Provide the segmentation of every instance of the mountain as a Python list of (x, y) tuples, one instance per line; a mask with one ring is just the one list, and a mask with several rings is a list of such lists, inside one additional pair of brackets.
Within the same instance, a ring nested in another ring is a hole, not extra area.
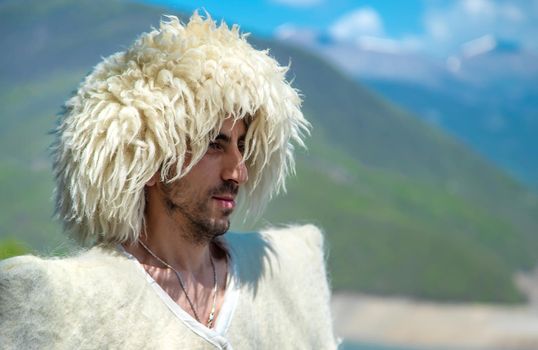
[(286, 42), (297, 43), (326, 57), (357, 79), (359, 83), (367, 86), (392, 102), (412, 112), (420, 118), (441, 128), (534, 189), (538, 191), (538, 138), (538, 53), (529, 51), (515, 43), (486, 35), (462, 45), (461, 49), (446, 59), (433, 58), (417, 53), (399, 51), (393, 52), (361, 48), (351, 44), (330, 42), (318, 37), (305, 39), (305, 34), (287, 37)]
[(422, 119), (445, 130), (483, 155), (534, 190), (538, 190), (538, 159), (537, 155), (538, 145), (538, 121), (536, 117), (538, 110), (538, 91), (532, 91), (515, 82), (505, 83), (525, 92), (511, 91), (503, 98), (503, 86), (493, 86), (475, 91), (466, 88), (467, 93), (463, 96), (456, 96), (451, 91), (459, 91), (450, 84), (440, 89), (434, 89), (418, 84), (396, 81), (358, 78), (361, 82), (397, 104), (406, 108)]
[[(325, 61), (303, 50), (282, 43), (250, 38), (255, 47), (266, 48), (283, 64), (291, 63), (290, 77), (304, 95), (304, 112), (314, 126), (308, 151), (299, 151), (296, 176), (288, 181), (288, 194), (275, 199), (262, 219), (253, 227), (294, 222), (313, 222), (325, 229), (331, 278), (335, 289), (386, 294), (396, 294), (435, 299), (516, 302), (523, 298), (513, 285), (512, 276), (515, 271), (533, 267), (538, 261), (538, 198), (515, 180), (472, 151), (462, 143), (387, 101)], [(0, 120), (3, 126), (0, 133), (0, 239), (13, 236), (45, 254), (61, 254), (72, 245), (63, 236), (58, 225), (52, 219), (51, 189), (52, 185), (47, 149), (52, 140), (47, 133), (54, 125), (55, 115), (76, 85), (99, 59), (127, 46), (139, 33), (157, 25), (161, 14), (171, 12), (139, 4), (121, 1), (8, 0), (0, 3), (1, 44), (9, 54), (0, 56)]]
[(439, 79), (439, 86), (432, 88), (420, 82), (414, 83), (384, 79), (366, 78), (363, 82), (396, 103), (406, 107), (425, 119), (432, 121), (459, 138), (496, 163), (532, 187), (538, 190), (538, 138), (538, 84), (538, 54), (518, 49), (515, 46), (501, 43), (496, 49), (475, 56), (458, 58), (457, 69), (450, 79)]

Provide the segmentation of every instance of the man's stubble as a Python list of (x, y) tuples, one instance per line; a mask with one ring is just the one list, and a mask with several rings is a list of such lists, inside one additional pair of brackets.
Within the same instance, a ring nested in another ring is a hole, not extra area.
[(192, 198), (186, 185), (179, 181), (176, 183), (161, 183), (164, 203), (167, 209), (169, 215), (173, 218), (178, 215), (184, 218), (185, 227), (181, 229), (183, 237), (193, 243), (201, 245), (205, 245), (210, 243), (228, 231), (230, 224), (229, 216), (234, 209), (223, 209), (222, 214), (225, 220), (212, 218), (209, 207), (213, 196), (221, 194), (231, 194), (235, 196), (238, 191), (238, 185), (232, 181), (227, 181), (222, 183), (209, 191), (200, 198)]

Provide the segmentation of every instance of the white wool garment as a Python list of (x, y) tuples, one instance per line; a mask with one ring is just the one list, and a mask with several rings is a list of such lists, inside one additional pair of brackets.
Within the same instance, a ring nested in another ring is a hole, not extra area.
[(316, 227), (310, 225), (246, 234), (227, 234), (224, 239), (230, 251), (232, 262), (236, 266), (238, 295), (227, 330), (220, 334), (201, 325), (196, 327), (177, 316), (149, 284), (147, 275), (139, 264), (113, 248), (97, 247), (72, 258), (45, 259), (29, 256), (17, 257), (0, 262), (0, 343), (2, 349), (259, 349), (335, 349), (329, 302), (330, 295), (325, 272), (322, 235)]
[(293, 145), (304, 146), (303, 137), (309, 126), (300, 109), (301, 101), (298, 92), (286, 80), (287, 67), (280, 66), (267, 52), (253, 49), (236, 25), (230, 28), (223, 23), (218, 27), (211, 18), (203, 19), (196, 12), (185, 26), (175, 17), (169, 15), (156, 30), (143, 34), (125, 51), (114, 54), (100, 62), (80, 85), (74, 96), (66, 103), (65, 114), (60, 117), (52, 149), (54, 162), (56, 211), (66, 230), (79, 239), (109, 243), (136, 241), (143, 227), (145, 198), (144, 185), (159, 171), (163, 181), (177, 180), (186, 174), (204, 155), (211, 140), (215, 138), (225, 118), (245, 121), (248, 126), (245, 143), (245, 163), (250, 174), (249, 179), (239, 192), (239, 202), (245, 210), (245, 216), (258, 213), (272, 195), (285, 187), (285, 177), (294, 170)]

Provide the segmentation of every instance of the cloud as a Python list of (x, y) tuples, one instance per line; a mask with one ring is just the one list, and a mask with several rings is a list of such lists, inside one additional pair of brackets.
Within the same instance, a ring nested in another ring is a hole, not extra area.
[(375, 10), (369, 7), (363, 7), (365, 8), (360, 8), (346, 14), (339, 18), (329, 29), (329, 33), (334, 39), (342, 41), (355, 41), (358, 37), (366, 35), (371, 36), (381, 36), (383, 33), (383, 26), (381, 18)]
[(513, 22), (521, 22), (526, 20), (526, 17), (522, 10), (514, 5), (515, 4), (505, 4), (499, 8), (499, 12), (500, 16), (504, 18)]
[(427, 17), (425, 20), (425, 27), (427, 32), (433, 39), (441, 41), (445, 41), (451, 39), (451, 32), (448, 24), (443, 18), (439, 18), (439, 16), (432, 15)]
[(362, 50), (383, 53), (393, 53), (393, 54), (405, 52), (413, 52), (418, 50), (421, 46), (420, 40), (414, 37), (407, 37), (400, 39), (395, 39), (383, 37), (369, 36), (360, 36), (355, 40), (355, 44)]
[(460, 1), (445, 2), (443, 6), (439, 6), (439, 2), (432, 2), (426, 10), (423, 20), (425, 32), (423, 38), (425, 46), (429, 47), (435, 52), (446, 55), (461, 50), (461, 45), (472, 40), (489, 35), (496, 38), (518, 42), (531, 49), (538, 50), (538, 43), (535, 39), (538, 35), (538, 28), (535, 24), (538, 20), (538, 7), (535, 2), (527, 1), (491, 0), (458, 0)]
[(470, 41), (465, 43), (461, 46), (462, 48), (462, 53), (465, 58), (469, 58), (475, 56), (488, 52), (492, 50), (496, 47), (497, 43), (496, 39), (491, 35), (485, 35), (481, 37)]
[(489, 0), (472, 0), (470, 1), (464, 1), (460, 2), (460, 4), (465, 13), (471, 15), (490, 16), (494, 14), (496, 10), (494, 3)]
[(454, 72), (460, 71), (462, 60), (486, 53), (497, 48), (501, 50), (507, 45), (511, 45), (518, 50), (538, 51), (538, 1), (486, 0), (425, 1), (425, 9), (422, 15), (422, 29), (413, 33), (401, 33), (390, 36), (386, 32), (382, 16), (373, 7), (362, 7), (353, 9), (339, 17), (325, 29), (318, 29), (298, 26), (292, 23), (285, 24), (277, 28), (274, 33), (277, 38), (292, 41), (317, 50), (329, 50), (336, 47), (345, 47), (348, 55), (345, 59), (351, 61), (358, 60), (352, 52), (362, 52), (411, 55), (425, 53), (447, 61), (445, 67)]
[(318, 33), (313, 30), (308, 28), (298, 27), (290, 23), (285, 23), (275, 28), (273, 33), (274, 37), (280, 40), (290, 40), (307, 46), (316, 42), (318, 38)]
[(272, 0), (273, 3), (284, 5), (292, 7), (306, 7), (315, 6), (320, 4), (323, 3), (323, 0)]
[(420, 40), (417, 36), (407, 35), (399, 38), (395, 38), (385, 35), (384, 27), (382, 19), (376, 10), (370, 7), (361, 7), (345, 14), (336, 20), (327, 30), (329, 36), (336, 43), (354, 46), (361, 50), (374, 52), (394, 54), (399, 53), (417, 51), (421, 46)]

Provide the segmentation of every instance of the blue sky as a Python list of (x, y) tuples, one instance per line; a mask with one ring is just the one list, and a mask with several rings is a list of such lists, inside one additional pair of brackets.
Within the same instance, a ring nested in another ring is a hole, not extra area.
[(157, 4), (190, 12), (198, 8), (204, 8), (215, 18), (238, 23), (247, 30), (259, 35), (272, 36), (277, 27), (287, 23), (291, 23), (303, 27), (322, 30), (330, 26), (336, 19), (357, 8), (366, 7), (371, 7), (383, 13), (390, 18), (397, 18), (397, 20), (390, 20), (387, 24), (387, 32), (396, 34), (405, 31), (418, 31), (421, 23), (416, 15), (424, 10), (424, 4), (422, 0), (405, 0), (405, 6), (395, 6), (395, 0), (352, 1), (346, 0), (263, 0), (241, 1), (208, 0), (204, 1), (186, 0), (146, 0), (142, 2)]
[(439, 56), (449, 56), (466, 42), (489, 35), (504, 41), (512, 42), (534, 51), (538, 50), (538, 24), (538, 0), (412, 0), (401, 1), (389, 0), (364, 0), (360, 1), (340, 0), (253, 0), (249, 1), (213, 0), (200, 1), (188, 0), (140, 0), (142, 1), (188, 12), (198, 8), (205, 8), (215, 19), (224, 19), (228, 23), (238, 23), (243, 30), (264, 36), (286, 36), (293, 35), (305, 38), (324, 35), (338, 41), (356, 42), (362, 38), (380, 40), (393, 49), (417, 51)]

